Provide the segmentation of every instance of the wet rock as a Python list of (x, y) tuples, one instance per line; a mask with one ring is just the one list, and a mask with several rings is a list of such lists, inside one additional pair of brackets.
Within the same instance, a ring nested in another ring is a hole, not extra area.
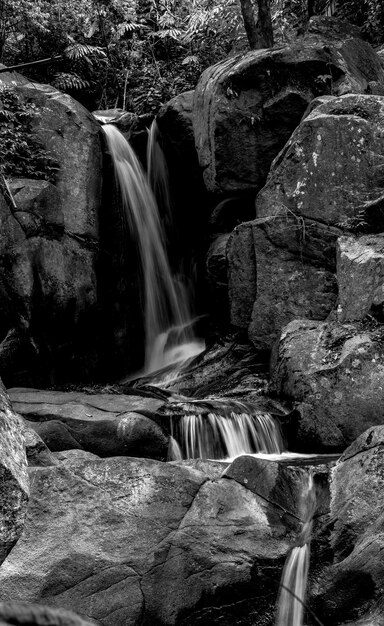
[(331, 497), (329, 517), (331, 521), (330, 540), (333, 551), (333, 558), (331, 563), (323, 568), (312, 589), (311, 604), (320, 619), (325, 623), (338, 623), (360, 625), (381, 624), (383, 619), (382, 589), (384, 577), (382, 554), (384, 537), (384, 518), (381, 497), (383, 486), (383, 458), (384, 434), (383, 425), (366, 430), (344, 453), (332, 473), (331, 486)]
[(44, 602), (53, 607), (69, 608), (106, 626), (122, 623), (132, 626), (140, 621), (144, 624), (211, 623), (231, 623), (235, 610), (240, 624), (259, 620), (272, 623), (277, 584), (285, 556), (295, 533), (288, 534), (270, 524), (263, 500), (237, 482), (223, 478), (209, 479), (200, 463), (194, 466), (166, 464), (150, 460), (116, 458), (105, 460), (77, 459), (59, 466), (31, 469), (33, 492), (26, 531), (21, 541), (0, 570), (0, 597), (4, 602), (13, 596), (28, 602)]
[(383, 422), (384, 366), (383, 346), (380, 327), (368, 327), (363, 324), (344, 324), (320, 322), (304, 320), (295, 320), (285, 327), (273, 353), (271, 363), (271, 389), (281, 396), (304, 405), (301, 406), (297, 442), (301, 447), (323, 449), (335, 446), (339, 448), (349, 444), (368, 427)]
[(0, 499), (1, 503), (0, 512), (0, 564), (2, 563), (20, 536), (23, 530), (28, 500), (29, 488), (26, 457), (25, 453), (22, 422), (13, 410), (10, 403), (4, 387), (0, 379)]
[(380, 235), (358, 237), (342, 237), (338, 240), (337, 253), (337, 276), (339, 292), (339, 301), (338, 317), (339, 321), (347, 321), (360, 320), (369, 314), (381, 321), (384, 321), (384, 236)]
[(19, 602), (0, 602), (0, 622), (2, 626), (39, 626), (91, 626), (97, 622), (85, 620), (73, 612), (58, 608), (52, 608), (45, 606)]
[(384, 82), (384, 74), (377, 56), (369, 45), (360, 38), (357, 30), (331, 19), (312, 18), (307, 33), (291, 45), (275, 49), (255, 51), (220, 62), (204, 72), (195, 90), (194, 117), (195, 140), (207, 190), (217, 192), (230, 192), (261, 188), (265, 181), (271, 163), (300, 122), (302, 116), (311, 100), (320, 95), (341, 95), (347, 93), (364, 93), (370, 81)]
[(24, 417), (29, 428), (34, 430), (52, 452), (74, 449), (84, 450), (102, 457), (121, 456), (140, 456), (152, 458), (167, 459), (169, 437), (160, 426), (147, 416), (155, 413), (164, 401), (142, 396), (107, 394), (89, 394), (78, 392), (65, 392), (43, 391), (19, 388), (8, 390), (15, 409)]

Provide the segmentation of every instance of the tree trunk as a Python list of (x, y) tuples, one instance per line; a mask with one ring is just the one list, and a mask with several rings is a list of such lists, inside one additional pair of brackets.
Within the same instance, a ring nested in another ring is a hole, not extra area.
[(258, 43), (257, 48), (268, 48), (272, 47), (274, 43), (272, 23), (271, 12), (270, 0), (257, 0), (258, 6), (258, 18), (257, 25), (258, 39)]
[(250, 47), (253, 51), (255, 49), (268, 48), (273, 46), (273, 35), (271, 13), (270, 0), (257, 0), (258, 8), (258, 19), (257, 24), (254, 17), (254, 10), (252, 0), (240, 0), (241, 10), (245, 29)]

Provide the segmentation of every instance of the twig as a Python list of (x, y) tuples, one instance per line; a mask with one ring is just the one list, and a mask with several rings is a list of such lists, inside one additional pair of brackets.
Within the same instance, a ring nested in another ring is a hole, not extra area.
[(17, 206), (11, 191), (7, 181), (4, 175), (5, 174), (1, 174), (3, 182), (4, 185), (10, 200), (12, 205), (15, 210), (17, 210)]

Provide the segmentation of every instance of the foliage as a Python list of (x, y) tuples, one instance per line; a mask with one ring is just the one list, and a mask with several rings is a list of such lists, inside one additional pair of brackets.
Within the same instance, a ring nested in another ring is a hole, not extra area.
[(343, 0), (343, 2), (337, 2), (336, 9), (334, 16), (341, 19), (345, 19), (361, 27), (364, 35), (374, 44), (378, 45), (384, 42), (384, 3), (380, 0)]
[(39, 114), (34, 104), (22, 100), (14, 88), (5, 85), (0, 88), (0, 143), (1, 147), (0, 160), (0, 174), (6, 177), (23, 177), (53, 180), (56, 170), (54, 161), (49, 156), (32, 131), (33, 126)]
[[(28, 76), (33, 79), (49, 83), (73, 95), (89, 108), (107, 108), (119, 106), (139, 113), (155, 113), (160, 105), (178, 93), (193, 88), (201, 72), (208, 66), (230, 55), (246, 51), (248, 47), (240, 6), (240, 0), (0, 0), (0, 61), (9, 65), (60, 55), (60, 59), (39, 69), (29, 69)], [(373, 42), (378, 43), (384, 32), (384, 5), (378, 0), (338, 0), (338, 14), (359, 23)], [(280, 39), (287, 39), (293, 22), (302, 18), (307, 0), (272, 0), (272, 15)]]

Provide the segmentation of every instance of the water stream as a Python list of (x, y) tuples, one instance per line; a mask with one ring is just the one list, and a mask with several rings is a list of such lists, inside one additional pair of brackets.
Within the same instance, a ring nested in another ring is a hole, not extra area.
[(111, 124), (105, 124), (103, 128), (121, 194), (124, 217), (132, 234), (137, 243), (143, 280), (145, 332), (145, 357), (144, 374), (162, 369), (172, 363), (180, 362), (201, 352), (204, 347), (203, 341), (197, 341), (193, 333), (193, 321), (189, 310), (187, 293), (182, 283), (172, 275), (167, 256), (163, 230), (156, 201), (143, 169), (132, 148), (117, 128)]
[(286, 561), (283, 572), (281, 582), (281, 589), (277, 609), (276, 626), (303, 626), (305, 596), (308, 576), (310, 557), (310, 546), (312, 527), (312, 521), (316, 506), (316, 494), (312, 474), (309, 473), (303, 486), (302, 496), (301, 517), (303, 524), (301, 532), (298, 539), (298, 545), (293, 547)]

